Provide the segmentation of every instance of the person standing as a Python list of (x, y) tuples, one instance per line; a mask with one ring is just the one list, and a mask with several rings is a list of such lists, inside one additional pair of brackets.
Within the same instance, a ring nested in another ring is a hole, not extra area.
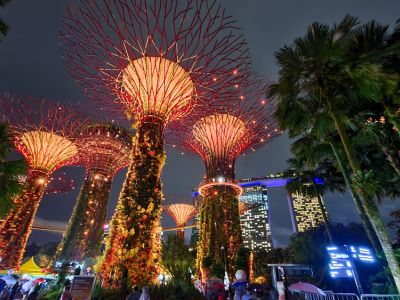
[(26, 299), (27, 300), (36, 300), (39, 294), (41, 287), (40, 283), (39, 285), (38, 283), (28, 295)]
[(248, 285), (247, 277), (246, 272), (242, 270), (238, 270), (235, 274), (235, 277), (236, 279), (231, 286), (232, 291), (233, 289), (234, 296), (233, 300), (241, 300), (242, 298), (246, 293), (246, 289)]
[(142, 293), (139, 299), (140, 300), (150, 300), (150, 296), (148, 292), (148, 288), (147, 286), (142, 288)]
[(18, 291), (19, 286), (19, 282), (17, 280), (14, 285), (12, 287), (9, 292), (8, 297), (7, 299), (10, 300), (14, 300), (15, 297)]
[(127, 296), (126, 300), (139, 300), (141, 295), (140, 294), (138, 286), (135, 285), (133, 288), (133, 291)]
[(60, 298), (60, 300), (72, 300), (72, 296), (70, 290), (71, 286), (70, 285), (66, 285), (63, 290), (63, 292)]

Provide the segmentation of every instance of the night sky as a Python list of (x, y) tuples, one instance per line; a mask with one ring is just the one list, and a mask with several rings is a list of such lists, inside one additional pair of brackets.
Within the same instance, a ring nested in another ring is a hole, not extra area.
[[(44, 97), (60, 101), (71, 100), (86, 100), (79, 88), (68, 74), (60, 58), (59, 45), (59, 32), (66, 1), (56, 0), (13, 0), (0, 14), (10, 27), (9, 33), (0, 44), (0, 92), (7, 91), (20, 96)], [(274, 52), (285, 44), (304, 34), (308, 25), (315, 21), (331, 24), (338, 21), (346, 14), (357, 16), (363, 21), (375, 19), (384, 24), (393, 25), (400, 16), (400, 1), (395, 0), (247, 0), (223, 0), (227, 10), (237, 20), (245, 35), (251, 51), (253, 68), (256, 72), (267, 75), (270, 80), (276, 80), (278, 69), (275, 63)], [(164, 192), (167, 204), (177, 201), (191, 202), (191, 190), (196, 187), (203, 177), (204, 171), (203, 163), (197, 156), (189, 154), (181, 155), (180, 151), (167, 149), (167, 160), (163, 173)], [(284, 135), (273, 142), (266, 148), (248, 156), (239, 158), (236, 165), (236, 178), (242, 178), (264, 176), (286, 169), (285, 161), (289, 158), (289, 139)], [(39, 208), (37, 216), (43, 219), (66, 222), (69, 218), (84, 175), (83, 168), (62, 168), (77, 181), (77, 188), (73, 192), (61, 195), (45, 196)], [(283, 188), (270, 189), (271, 226), (275, 246), (285, 246), (292, 232), (286, 197)], [(327, 194), (324, 199), (331, 219), (339, 222), (358, 221), (352, 200), (349, 195)], [(111, 218), (126, 171), (126, 168), (116, 176), (112, 188), (107, 215)], [(60, 240), (61, 235), (34, 231), (29, 240), (41, 243)], [(385, 219), (391, 211), (399, 207), (400, 201), (386, 200), (380, 207)], [(172, 220), (167, 216), (163, 216), (163, 225), (172, 226)]]

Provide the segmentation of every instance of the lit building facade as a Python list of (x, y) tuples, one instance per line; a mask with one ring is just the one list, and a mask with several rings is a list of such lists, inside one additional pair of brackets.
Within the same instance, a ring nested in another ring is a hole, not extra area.
[(304, 232), (308, 230), (319, 226), (324, 223), (324, 214), (327, 214), (324, 204), (322, 208), (319, 202), (317, 197), (307, 197), (302, 195), (298, 193), (294, 193), (288, 196), (288, 202), (291, 218), (293, 229), (295, 233)]
[(240, 216), (243, 242), (244, 247), (257, 251), (268, 251), (272, 249), (272, 239), (269, 221), (269, 208), (267, 187), (259, 183), (242, 184), (243, 192), (239, 199), (243, 202), (254, 206), (253, 208), (246, 211)]
[[(190, 244), (192, 247), (196, 247), (199, 239), (199, 229), (196, 225), (194, 228), (193, 226), (191, 233)], [(198, 192), (197, 190), (193, 190), (192, 193), (193, 204), (197, 207), (199, 207), (201, 200), (202, 197), (201, 196)], [(199, 211), (200, 210), (197, 210), (198, 212), (195, 216), (194, 219), (194, 223), (192, 224), (199, 224), (199, 218), (200, 220)]]

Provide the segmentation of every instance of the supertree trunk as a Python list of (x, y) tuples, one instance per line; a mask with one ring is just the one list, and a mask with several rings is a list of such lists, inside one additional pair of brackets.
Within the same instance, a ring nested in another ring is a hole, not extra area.
[(131, 285), (145, 285), (155, 281), (159, 270), (158, 266), (161, 254), (160, 231), (161, 201), (163, 196), (161, 189), (161, 173), (165, 158), (163, 146), (163, 126), (153, 123), (144, 123), (138, 128), (134, 144), (131, 160), (126, 179), (120, 195), (116, 210), (111, 222), (110, 233), (107, 240), (105, 252), (97, 267), (101, 277), (103, 286), (107, 287), (124, 288)]
[(0, 226), (0, 256), (2, 259), (1, 263), (2, 267), (7, 269), (16, 268), (20, 266), (25, 251), (25, 247), (31, 231), (36, 212), (44, 191), (47, 175), (42, 172), (30, 172), (21, 195), (17, 196), (14, 200), (14, 205), (3, 221)]
[(68, 228), (57, 250), (56, 259), (62, 261), (76, 261), (80, 262), (93, 259), (100, 254), (100, 250), (103, 231), (103, 226), (106, 218), (107, 206), (110, 191), (112, 182), (111, 178), (101, 175), (94, 170), (89, 170), (81, 189), (69, 223)]
[(229, 187), (223, 186), (216, 186), (207, 190), (207, 194), (203, 198), (201, 205), (200, 213), (199, 236), (197, 260), (197, 270), (200, 271), (200, 268), (206, 266), (223, 265), (227, 271), (230, 278), (232, 279), (234, 275), (234, 264), (237, 253), (242, 244), (239, 209), (238, 204), (238, 198), (235, 190)]

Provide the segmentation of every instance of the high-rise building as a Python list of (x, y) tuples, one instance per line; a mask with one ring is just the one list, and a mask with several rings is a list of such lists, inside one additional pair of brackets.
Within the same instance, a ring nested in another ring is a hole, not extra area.
[(267, 187), (260, 183), (257, 182), (253, 183), (245, 183), (241, 184), (243, 191), (239, 199), (243, 202), (253, 206), (251, 209), (245, 211), (240, 217), (243, 241), (243, 246), (250, 249), (257, 251), (263, 250), (268, 251), (272, 249), (272, 239), (269, 221), (269, 213), (268, 194)]
[[(192, 228), (190, 243), (190, 244), (192, 247), (196, 247), (199, 239), (199, 228), (196, 226)], [(192, 196), (193, 204), (197, 207), (199, 207), (201, 200), (202, 196), (199, 194), (197, 190), (193, 190), (192, 192)], [(198, 212), (194, 218), (194, 224), (199, 224), (199, 218), (200, 218), (199, 214), (199, 210), (198, 208)]]
[[(266, 177), (262, 177), (243, 179), (239, 180), (239, 184), (243, 189), (243, 193), (240, 200), (253, 205), (256, 207), (244, 213), (241, 217), (242, 234), (245, 246), (249, 248), (253, 247), (253, 250), (263, 249), (267, 250), (272, 248), (272, 243), (269, 214), (269, 206), (268, 189), (283, 188), (287, 185), (287, 179), (279, 176), (272, 176)], [(291, 195), (287, 195), (293, 230), (296, 234), (318, 226), (324, 222), (323, 214), (326, 214), (325, 206), (319, 204), (318, 198), (305, 197), (299, 194), (295, 193)], [(192, 229), (192, 237), (191, 242), (194, 246), (198, 238), (198, 230), (196, 227)], [(202, 200), (197, 191), (193, 191), (193, 202), (198, 203)], [(322, 184), (318, 181), (317, 184)]]
[(317, 197), (307, 197), (302, 195), (298, 193), (294, 193), (288, 196), (288, 200), (289, 208), (291, 216), (292, 224), (294, 232), (303, 232), (316, 227), (324, 223), (324, 214), (327, 214), (326, 210), (324, 205), (321, 206), (319, 202)]

